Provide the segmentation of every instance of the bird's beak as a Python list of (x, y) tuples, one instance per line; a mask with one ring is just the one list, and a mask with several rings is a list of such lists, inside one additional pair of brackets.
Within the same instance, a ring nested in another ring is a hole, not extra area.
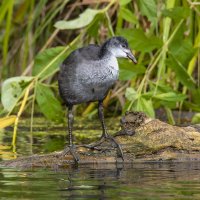
[(137, 63), (137, 61), (135, 57), (132, 53), (130, 49), (128, 49), (130, 50), (126, 52), (128, 58), (134, 62), (136, 65)]

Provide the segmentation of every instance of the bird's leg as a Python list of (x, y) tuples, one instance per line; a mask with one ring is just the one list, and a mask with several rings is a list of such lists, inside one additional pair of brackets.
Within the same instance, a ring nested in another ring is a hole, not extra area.
[(101, 138), (103, 138), (111, 140), (115, 145), (115, 147), (116, 147), (121, 158), (124, 160), (123, 157), (123, 153), (121, 147), (114, 138), (115, 137), (110, 136), (107, 132), (107, 129), (105, 123), (104, 117), (103, 106), (103, 102), (101, 101), (99, 101), (98, 108), (99, 119), (100, 119), (102, 127), (103, 132)]
[(107, 132), (107, 129), (105, 123), (103, 109), (103, 102), (101, 101), (99, 101), (98, 107), (98, 111), (100, 122), (101, 120), (102, 130), (103, 130), (101, 138), (99, 142), (89, 145), (85, 145), (86, 147), (96, 149), (96, 147), (102, 144), (105, 140), (110, 140), (113, 144), (114, 142), (114, 144), (118, 151), (119, 156), (124, 160), (123, 155), (123, 153), (121, 147), (114, 138), (115, 137), (110, 136)]
[(102, 126), (102, 130), (103, 130), (101, 138), (108, 138), (109, 136), (107, 132), (107, 128), (105, 124), (104, 114), (103, 107), (103, 102), (100, 101), (98, 105), (98, 113), (100, 121)]
[(73, 157), (75, 161), (75, 163), (78, 163), (79, 159), (75, 152), (75, 148), (73, 144), (72, 131), (73, 124), (74, 120), (72, 109), (73, 106), (69, 105), (71, 106), (68, 106), (68, 114), (67, 112), (68, 125), (69, 141), (69, 146), (66, 146), (63, 152), (64, 155), (68, 154), (66, 153), (71, 153), (71, 154)]

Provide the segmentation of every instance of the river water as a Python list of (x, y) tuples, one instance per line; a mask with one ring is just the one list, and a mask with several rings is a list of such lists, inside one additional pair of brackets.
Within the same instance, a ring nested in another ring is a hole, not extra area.
[[(82, 165), (77, 167), (53, 169), (45, 168), (19, 169), (0, 167), (0, 199), (4, 200), (11, 199), (39, 199), (43, 200), (48, 199), (126, 199), (160, 200), (162, 199), (171, 200), (182, 200), (183, 199), (200, 200), (200, 163), (176, 163), (171, 162), (167, 163), (143, 163), (123, 164)], [(0, 160), (7, 160), (19, 156), (29, 155), (33, 153), (46, 153), (63, 148), (65, 139), (65, 130), (62, 126), (50, 125), (44, 120), (40, 120), (35, 124), (32, 136), (27, 127), (27, 121), (22, 122), (20, 125), (17, 138), (17, 153), (14, 154), (10, 148), (10, 144), (12, 136), (12, 129), (7, 129), (0, 132)], [(90, 121), (86, 123), (80, 120), (75, 126), (76, 136), (80, 142), (87, 142), (94, 139), (92, 136), (98, 137), (100, 132), (100, 127), (96, 121)], [(108, 124), (111, 133), (120, 128), (113, 124), (113, 119)], [(88, 124), (87, 127), (83, 124)]]

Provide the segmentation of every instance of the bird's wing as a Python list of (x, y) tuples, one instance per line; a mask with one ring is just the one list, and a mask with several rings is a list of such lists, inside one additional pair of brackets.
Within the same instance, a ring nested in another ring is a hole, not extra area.
[(84, 60), (89, 61), (98, 60), (99, 58), (99, 56), (100, 46), (92, 44), (91, 44), (87, 46), (79, 49), (77, 50), (77, 54), (76, 54), (79, 60)]
[(65, 60), (61, 65), (61, 69), (63, 76), (68, 77), (64, 79), (72, 79), (72, 80), (68, 82), (74, 82), (73, 79), (75, 79), (83, 85), (88, 86), (91, 84), (96, 84), (96, 82), (99, 82), (99, 77), (101, 72), (97, 68), (100, 67), (99, 56), (100, 46), (92, 44), (89, 45), (85, 47), (81, 48), (80, 48), (72, 52)]
[(76, 66), (84, 62), (98, 60), (99, 58), (99, 56), (100, 46), (92, 44), (88, 45), (88, 46), (77, 49), (70, 54), (64, 61), (62, 64), (64, 66), (69, 67), (67, 66), (72, 66), (76, 65)]

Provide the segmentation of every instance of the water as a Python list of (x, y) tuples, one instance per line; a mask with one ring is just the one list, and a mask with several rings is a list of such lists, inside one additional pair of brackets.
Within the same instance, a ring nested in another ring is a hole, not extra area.
[(93, 168), (92, 166), (80, 166), (79, 168), (69, 169), (64, 169), (57, 171), (50, 169), (36, 169), (25, 171), (4, 168), (0, 169), (0, 193), (1, 199), (81, 199), (146, 199), (150, 200), (163, 199), (192, 199), (190, 200), (200, 199), (200, 166), (198, 163), (188, 164), (157, 164), (139, 164), (121, 167), (117, 166), (112, 166), (106, 165)]
[[(40, 168), (35, 168), (26, 170), (0, 167), (0, 199), (4, 200), (25, 199), (40, 199), (42, 200), (49, 199), (123, 199), (162, 200), (160, 199), (172, 200), (176, 199), (180, 200), (184, 199), (189, 200), (193, 200), (200, 199), (200, 163), (146, 163), (140, 164), (138, 163), (122, 165), (117, 164), (97, 165), (84, 165), (74, 168), (62, 168), (58, 169)], [(55, 149), (62, 149), (64, 144), (63, 140), (65, 136), (64, 128), (54, 126), (48, 130), (43, 127), (35, 126), (35, 131), (32, 140), (28, 131), (22, 123), (18, 136), (18, 155), (30, 155), (30, 152), (36, 153), (49, 152)], [(0, 158), (2, 160), (11, 158), (15, 156), (9, 148), (12, 133), (9, 128), (1, 133)], [(88, 125), (83, 131), (81, 124), (77, 124), (76, 131), (81, 138), (86, 139), (81, 136), (89, 132), (93, 128), (94, 125)], [(99, 135), (99, 130), (93, 131), (95, 135)], [(33, 141), (33, 145), (31, 145), (30, 141)]]

